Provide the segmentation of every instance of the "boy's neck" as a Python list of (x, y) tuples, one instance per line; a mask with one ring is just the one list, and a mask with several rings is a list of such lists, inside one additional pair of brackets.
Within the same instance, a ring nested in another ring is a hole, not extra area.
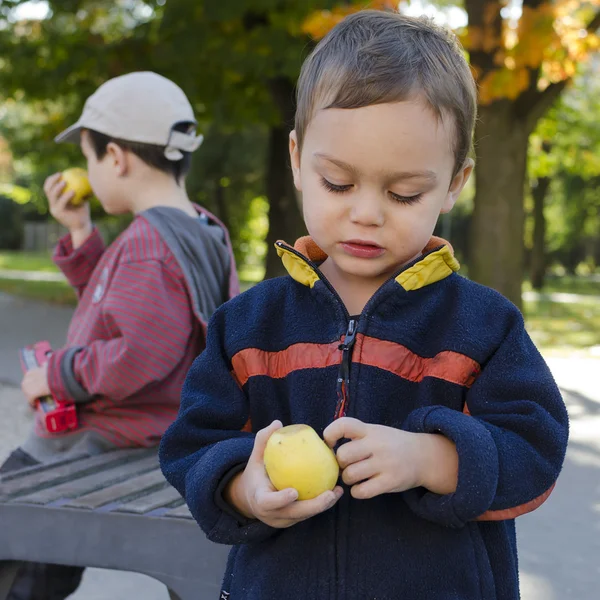
[[(390, 277), (389, 273), (380, 275), (380, 277), (368, 278), (357, 276), (351, 276), (339, 270), (336, 264), (328, 257), (320, 266), (320, 270), (339, 295), (347, 310), (350, 315), (357, 315), (361, 314), (366, 304), (372, 297)], [(398, 265), (398, 269), (418, 258), (420, 254), (402, 265)]]
[(319, 268), (338, 294), (350, 315), (357, 315), (361, 314), (366, 304), (381, 286), (385, 280), (368, 279), (361, 277), (351, 277), (346, 274), (341, 273), (333, 261), (328, 257)]
[(171, 177), (161, 173), (142, 181), (137, 181), (130, 191), (128, 201), (130, 213), (136, 214), (155, 207), (170, 207), (179, 209), (191, 216), (197, 215), (197, 212), (189, 199), (183, 181), (180, 185)]

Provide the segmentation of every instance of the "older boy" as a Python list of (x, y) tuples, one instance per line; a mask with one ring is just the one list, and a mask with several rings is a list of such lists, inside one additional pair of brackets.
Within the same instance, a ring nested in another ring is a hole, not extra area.
[[(203, 139), (194, 133), (196, 123), (191, 105), (182, 90), (170, 80), (151, 72), (135, 72), (106, 81), (87, 101), (79, 121), (57, 137), (57, 141), (79, 142), (87, 163), (90, 184), (107, 214), (132, 213), (134, 221), (109, 248), (105, 248), (97, 229), (91, 223), (89, 205), (71, 206), (72, 192), (65, 193), (65, 183), (57, 173), (44, 184), (52, 215), (70, 231), (58, 244), (54, 258), (80, 297), (68, 332), (66, 347), (56, 350), (45, 367), (31, 370), (23, 377), (22, 388), (30, 403), (48, 394), (76, 402), (79, 427), (70, 433), (51, 434), (38, 419), (31, 435), (7, 460), (0, 470), (4, 472), (56, 458), (98, 453), (119, 447), (155, 447), (168, 426), (176, 417), (184, 378), (195, 357), (204, 349), (207, 322), (214, 309), (238, 292), (237, 276), (226, 229), (209, 212), (189, 202), (183, 182), (193, 153)], [(12, 590), (10, 600), (63, 600), (77, 588), (83, 569), (27, 563)]]
[[(296, 127), (289, 140), (294, 181), (303, 194), (304, 218), (310, 235), (292, 247), (280, 242), (276, 246), (290, 276), (261, 284), (217, 311), (209, 327), (207, 350), (194, 364), (185, 383), (179, 417), (162, 439), (161, 460), (166, 477), (179, 489), (210, 540), (234, 545), (225, 574), (222, 597), (232, 600), (301, 599), (516, 600), (519, 596), (514, 517), (538, 507), (548, 495), (560, 471), (567, 442), (567, 414), (549, 370), (526, 333), (519, 310), (497, 293), (460, 277), (450, 244), (431, 236), (439, 214), (451, 210), (471, 172), (470, 148), (476, 108), (475, 84), (455, 39), (429, 22), (388, 13), (365, 11), (343, 20), (322, 41), (304, 64), (299, 82)], [(344, 484), (312, 500), (298, 501), (296, 489), (275, 490), (266, 475), (262, 459), (267, 438), (282, 424), (305, 423), (317, 429), (336, 450)]]

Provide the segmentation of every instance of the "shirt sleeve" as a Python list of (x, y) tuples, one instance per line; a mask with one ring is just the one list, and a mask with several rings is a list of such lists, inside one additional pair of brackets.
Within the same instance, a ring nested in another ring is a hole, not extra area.
[(466, 405), (463, 413), (441, 406), (433, 406), (417, 409), (410, 414), (402, 428), (412, 432), (441, 433), (455, 442), (459, 460), (458, 485), (455, 493), (439, 496), (420, 487), (402, 494), (413, 511), (424, 518), (451, 527), (460, 527), (472, 520), (506, 520), (530, 512), (542, 504), (549, 495), (559, 474), (565, 457), (568, 435), (568, 417), (562, 397), (549, 369), (525, 330), (522, 316), (517, 313), (504, 340), (484, 366), (478, 378), (466, 395)]
[(88, 401), (97, 396), (105, 396), (117, 401), (126, 399), (149, 385), (164, 380), (183, 359), (193, 328), (193, 316), (184, 281), (156, 259), (119, 264), (103, 300), (104, 321), (114, 334), (109, 340), (96, 340), (84, 347), (60, 349), (49, 358), (49, 388), (56, 396), (80, 402)]
[(69, 283), (76, 291), (80, 299), (97, 264), (105, 250), (104, 242), (98, 230), (95, 226), (92, 233), (82, 245), (78, 249), (73, 249), (72, 240), (70, 235), (66, 235), (60, 239), (55, 249), (53, 257), (54, 262), (61, 270), (67, 279)]
[(231, 363), (223, 348), (224, 310), (219, 309), (209, 323), (206, 348), (193, 364), (184, 386), (178, 418), (162, 437), (159, 453), (161, 467), (166, 478), (184, 497), (192, 514), (211, 541), (232, 545), (264, 540), (277, 531), (260, 521), (245, 519), (223, 501), (222, 492), (228, 480), (243, 468), (252, 453), (255, 435), (249, 430), (249, 405), (245, 394), (233, 376)]

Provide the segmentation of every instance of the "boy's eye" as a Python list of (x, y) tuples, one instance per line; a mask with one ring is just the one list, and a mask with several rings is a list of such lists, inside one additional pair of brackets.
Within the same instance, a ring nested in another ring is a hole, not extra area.
[(330, 182), (324, 178), (321, 178), (321, 183), (325, 189), (326, 189), (330, 192), (335, 193), (343, 193), (349, 190), (352, 186), (351, 184), (343, 185), (337, 185)]
[[(321, 179), (321, 183), (329, 192), (339, 194), (349, 191), (353, 186), (352, 184), (338, 185), (333, 183), (322, 177)], [(415, 204), (421, 200), (423, 194), (417, 194), (413, 196), (403, 196), (390, 191), (389, 193), (393, 200), (399, 203), (407, 205)]]
[(396, 194), (393, 192), (389, 192), (394, 201), (407, 205), (418, 203), (421, 199), (423, 194), (417, 194), (413, 196), (404, 196)]

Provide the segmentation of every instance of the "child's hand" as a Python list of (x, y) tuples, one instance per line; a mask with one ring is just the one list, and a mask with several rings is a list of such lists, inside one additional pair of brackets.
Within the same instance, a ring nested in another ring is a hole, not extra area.
[(21, 384), (21, 388), (28, 401), (29, 405), (33, 408), (35, 408), (36, 399), (49, 395), (51, 393), (48, 385), (47, 362), (43, 365), (29, 370), (25, 374)]
[(80, 205), (75, 207), (69, 204), (74, 196), (74, 191), (64, 192), (66, 184), (61, 177), (61, 173), (57, 173), (48, 177), (45, 181), (44, 186), (44, 190), (49, 202), (49, 209), (52, 216), (60, 223), (68, 229), (72, 237), (74, 247), (77, 248), (88, 238), (92, 231), (92, 227), (89, 202), (85, 202)]
[(417, 487), (422, 486), (440, 494), (450, 493), (456, 489), (458, 462), (455, 446), (451, 441), (441, 435), (412, 433), (381, 425), (367, 424), (357, 419), (345, 417), (335, 421), (324, 430), (324, 439), (332, 449), (340, 439), (347, 438), (351, 440), (339, 448), (336, 455), (341, 468), (343, 481), (351, 487), (352, 497), (359, 499), (367, 499), (386, 493), (402, 492)]
[(291, 488), (279, 491), (274, 488), (266, 472), (263, 460), (266, 444), (271, 434), (282, 426), (281, 422), (275, 420), (271, 425), (257, 433), (252, 454), (244, 471), (233, 479), (225, 491), (225, 499), (241, 513), (248, 518), (258, 519), (271, 527), (286, 528), (327, 510), (334, 506), (343, 493), (341, 488), (337, 487), (332, 491), (325, 492), (314, 499), (301, 501), (297, 500), (298, 492)]

